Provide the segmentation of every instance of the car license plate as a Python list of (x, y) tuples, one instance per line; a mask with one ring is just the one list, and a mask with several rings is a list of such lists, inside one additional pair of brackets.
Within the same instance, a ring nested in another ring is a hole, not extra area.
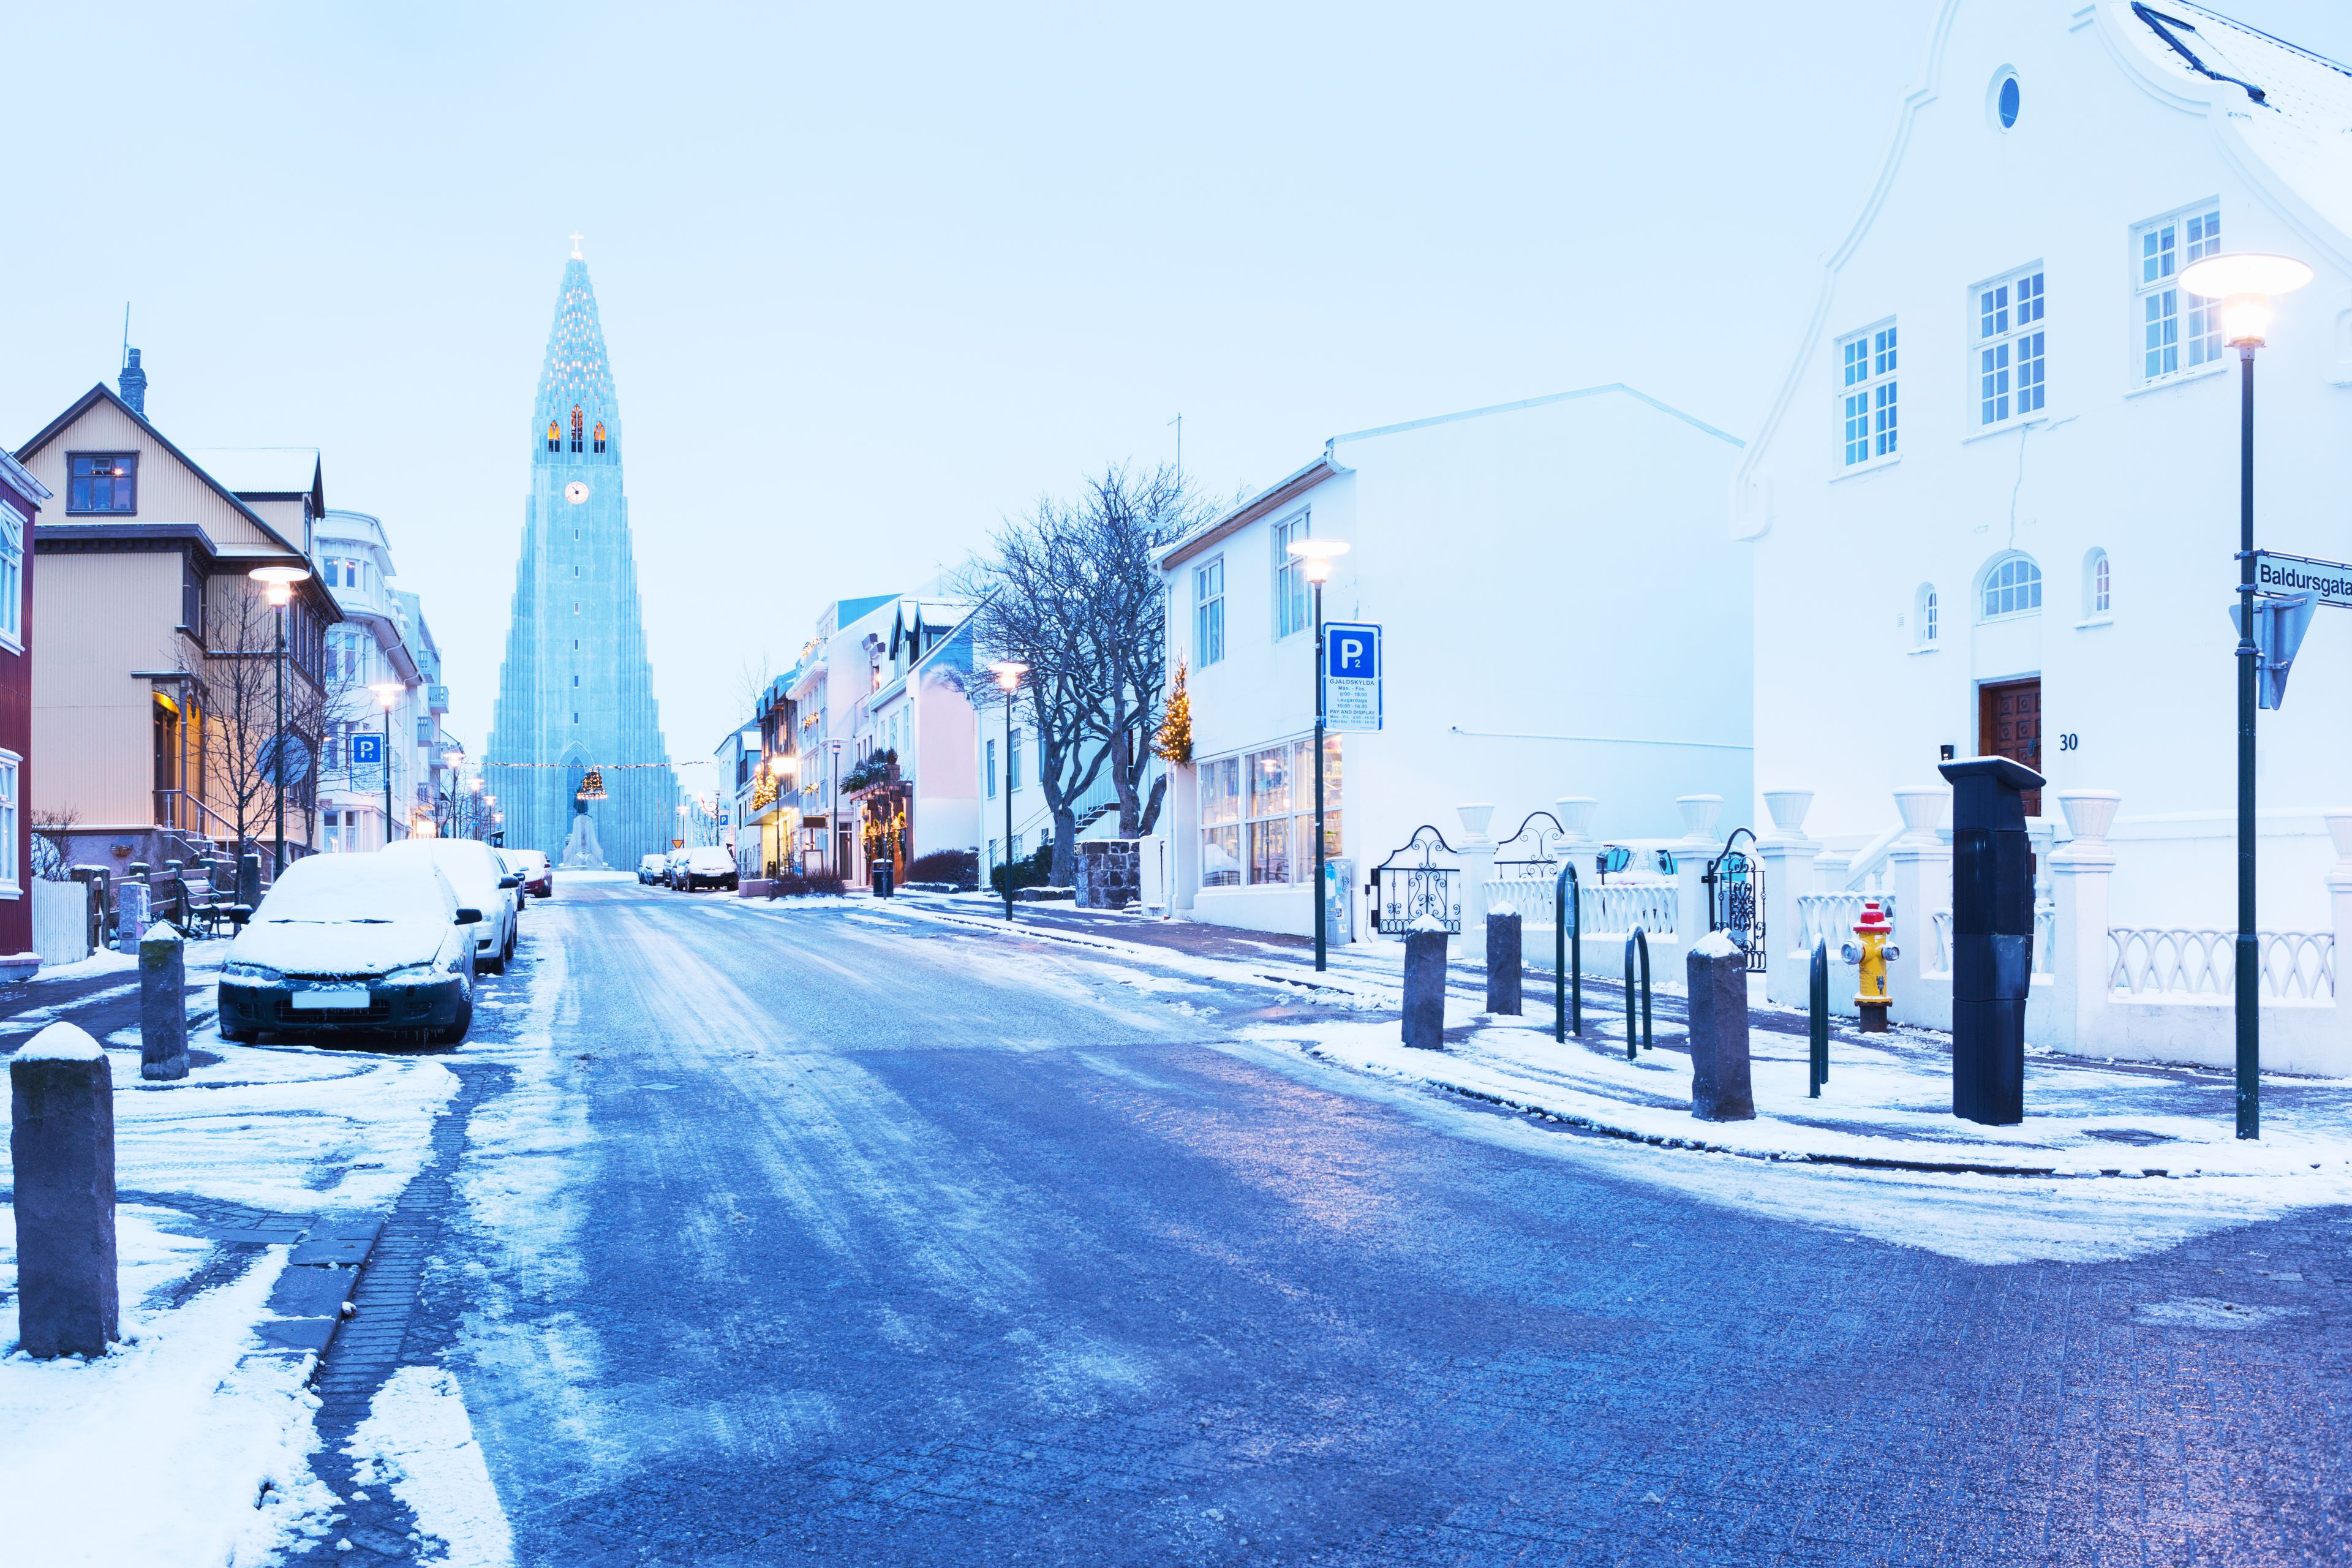
[(292, 999), (296, 1006), (307, 1009), (348, 1009), (365, 1010), (369, 1005), (369, 994), (365, 987), (308, 988), (295, 991)]

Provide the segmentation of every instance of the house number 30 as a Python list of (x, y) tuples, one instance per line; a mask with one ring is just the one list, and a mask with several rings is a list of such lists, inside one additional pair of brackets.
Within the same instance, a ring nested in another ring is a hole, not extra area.
[(2070, 732), (2063, 732), (2059, 737), (2061, 752), (2072, 752), (2079, 749), (2079, 735)]

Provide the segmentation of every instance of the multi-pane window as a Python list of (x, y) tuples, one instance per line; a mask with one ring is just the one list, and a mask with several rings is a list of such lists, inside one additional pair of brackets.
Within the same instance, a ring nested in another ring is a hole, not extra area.
[(994, 799), (998, 792), (996, 742), (992, 740), (985, 742), (985, 772), (987, 798)]
[[(1314, 855), (1313, 741), (1301, 738), (1244, 754), (1206, 762), (1200, 766), (1202, 887), (1285, 885), (1311, 879)], [(1340, 737), (1327, 737), (1325, 756), (1326, 855), (1340, 854)]]
[(1842, 363), (1841, 403), (1843, 465), (1849, 467), (1895, 455), (1898, 449), (1898, 344), (1896, 325), (1891, 322), (1843, 341), (1841, 346)]
[(1016, 791), (1022, 787), (1021, 758), (1023, 732), (1015, 729), (1008, 737), (1006, 772), (1006, 786), (1009, 791)]
[(1221, 556), (1195, 568), (1193, 574), (1195, 610), (1194, 662), (1202, 668), (1221, 661), (1224, 655), (1225, 634), (1223, 563)]
[(2042, 576), (2037, 565), (2028, 557), (2014, 554), (2000, 562), (1985, 577), (1982, 598), (1982, 616), (1987, 619), (2037, 611), (2042, 607)]
[(182, 557), (183, 572), (181, 617), (180, 624), (201, 644), (205, 638), (205, 580), (191, 552)]
[(0, 637), (20, 645), (22, 635), (23, 573), (22, 568), (26, 519), (6, 504), (0, 502)]
[(1270, 531), (1274, 556), (1273, 572), (1276, 623), (1274, 635), (1278, 639), (1307, 628), (1310, 617), (1307, 583), (1304, 560), (1288, 552), (1291, 542), (1310, 537), (1310, 513), (1303, 512), (1275, 525)]
[(73, 453), (68, 455), (68, 488), (67, 510), (70, 513), (135, 514), (136, 507), (137, 453)]
[(1916, 646), (1927, 647), (1937, 644), (1939, 632), (1939, 605), (1937, 592), (1932, 584), (1922, 584), (1917, 592), (1915, 606)]
[(23, 871), (18, 856), (19, 804), (19, 773), (21, 759), (14, 752), (0, 752), (0, 881), (11, 889), (21, 889)]
[(1976, 289), (1977, 390), (1979, 426), (1990, 426), (2042, 410), (2044, 406), (2046, 300), (2043, 271), (2037, 268)]
[(2139, 231), (2137, 282), (2141, 328), (2140, 378), (2150, 380), (2215, 361), (2221, 356), (2220, 302), (2186, 294), (2178, 285), (2179, 273), (2195, 261), (2219, 253), (2221, 226), (2218, 207), (2149, 223)]

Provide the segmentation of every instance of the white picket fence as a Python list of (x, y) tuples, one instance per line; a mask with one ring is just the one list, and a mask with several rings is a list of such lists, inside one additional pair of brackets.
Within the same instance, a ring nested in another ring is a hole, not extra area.
[[(2116, 994), (2125, 996), (2233, 996), (2235, 992), (2235, 932), (2210, 929), (2110, 927), (2108, 932), (2111, 957), (2109, 986)], [(2259, 971), (2263, 995), (2272, 999), (2331, 1000), (2336, 996), (2336, 936), (2334, 932), (2258, 931)]]
[(60, 965), (76, 963), (91, 956), (88, 942), (88, 883), (36, 879), (30, 883), (34, 949), (45, 964)]

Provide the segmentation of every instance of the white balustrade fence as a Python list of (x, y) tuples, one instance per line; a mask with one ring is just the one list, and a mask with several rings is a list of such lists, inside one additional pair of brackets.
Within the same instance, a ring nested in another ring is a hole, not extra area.
[[(1613, 881), (1604, 884), (1580, 882), (1579, 925), (1583, 937), (1624, 936), (1638, 922), (1652, 936), (1670, 936), (1677, 934), (1678, 900), (1676, 885), (1664, 881)], [(1515, 910), (1520, 914), (1524, 929), (1549, 929), (1554, 926), (1557, 902), (1556, 882), (1551, 879), (1512, 877), (1492, 879), (1484, 884), (1489, 910)]]
[[(2110, 958), (2109, 986), (2116, 994), (2137, 997), (2233, 997), (2235, 974), (2235, 931), (2209, 929), (2111, 927), (2108, 931)], [(2334, 932), (2258, 931), (2258, 964), (2263, 995), (2273, 1000), (2333, 1000), (2336, 996), (2336, 937)]]
[[(1831, 891), (1799, 894), (1797, 900), (1800, 926), (1796, 951), (1810, 953), (1816, 941), (1826, 941), (1833, 959), (1844, 943), (1853, 938), (1854, 925), (1860, 921), (1866, 900), (1876, 899), (1891, 920), (1894, 916), (1892, 895), (1860, 891)], [(1899, 925), (1895, 941), (1902, 941)]]

